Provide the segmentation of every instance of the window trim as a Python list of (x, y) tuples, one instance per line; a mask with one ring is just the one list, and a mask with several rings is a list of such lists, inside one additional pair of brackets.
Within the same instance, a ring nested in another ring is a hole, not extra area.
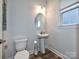
[[(71, 25), (75, 25), (79, 24), (79, 23), (68, 24), (64, 24), (62, 23), (63, 19), (62, 18), (63, 14), (67, 12), (78, 8), (78, 11), (79, 9), (79, 2), (74, 4), (73, 4), (69, 7), (67, 7), (63, 9), (60, 10), (60, 17), (59, 24), (56, 26), (66, 26)], [(79, 11), (78, 12), (79, 15)]]

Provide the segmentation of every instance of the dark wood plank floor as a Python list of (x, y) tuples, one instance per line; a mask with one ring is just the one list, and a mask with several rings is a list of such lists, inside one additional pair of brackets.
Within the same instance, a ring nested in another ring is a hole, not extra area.
[(39, 52), (38, 55), (31, 54), (29, 59), (63, 59), (61, 58), (52, 52), (50, 50), (46, 49), (46, 53), (44, 54), (43, 54)]

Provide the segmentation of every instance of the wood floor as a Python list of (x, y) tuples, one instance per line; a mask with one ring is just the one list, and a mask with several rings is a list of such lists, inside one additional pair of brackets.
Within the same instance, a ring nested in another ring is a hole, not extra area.
[(39, 52), (38, 55), (31, 54), (29, 59), (63, 59), (61, 58), (52, 52), (50, 50), (46, 49), (46, 53), (44, 54), (43, 54)]

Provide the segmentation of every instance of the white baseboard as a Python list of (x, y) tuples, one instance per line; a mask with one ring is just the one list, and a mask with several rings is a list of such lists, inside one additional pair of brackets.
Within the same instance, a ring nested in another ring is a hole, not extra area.
[(55, 49), (52, 48), (48, 48), (48, 49), (57, 55), (63, 59), (71, 59), (69, 57), (61, 53)]

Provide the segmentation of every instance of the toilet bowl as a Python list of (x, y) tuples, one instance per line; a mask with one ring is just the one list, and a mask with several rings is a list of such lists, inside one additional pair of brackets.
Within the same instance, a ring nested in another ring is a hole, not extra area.
[(21, 39), (19, 40), (15, 40), (16, 52), (15, 57), (14, 55), (14, 59), (29, 59), (29, 53), (26, 49), (27, 41), (27, 39)]
[(15, 59), (29, 59), (29, 54), (27, 50), (22, 50), (24, 51), (17, 52), (15, 56)]

